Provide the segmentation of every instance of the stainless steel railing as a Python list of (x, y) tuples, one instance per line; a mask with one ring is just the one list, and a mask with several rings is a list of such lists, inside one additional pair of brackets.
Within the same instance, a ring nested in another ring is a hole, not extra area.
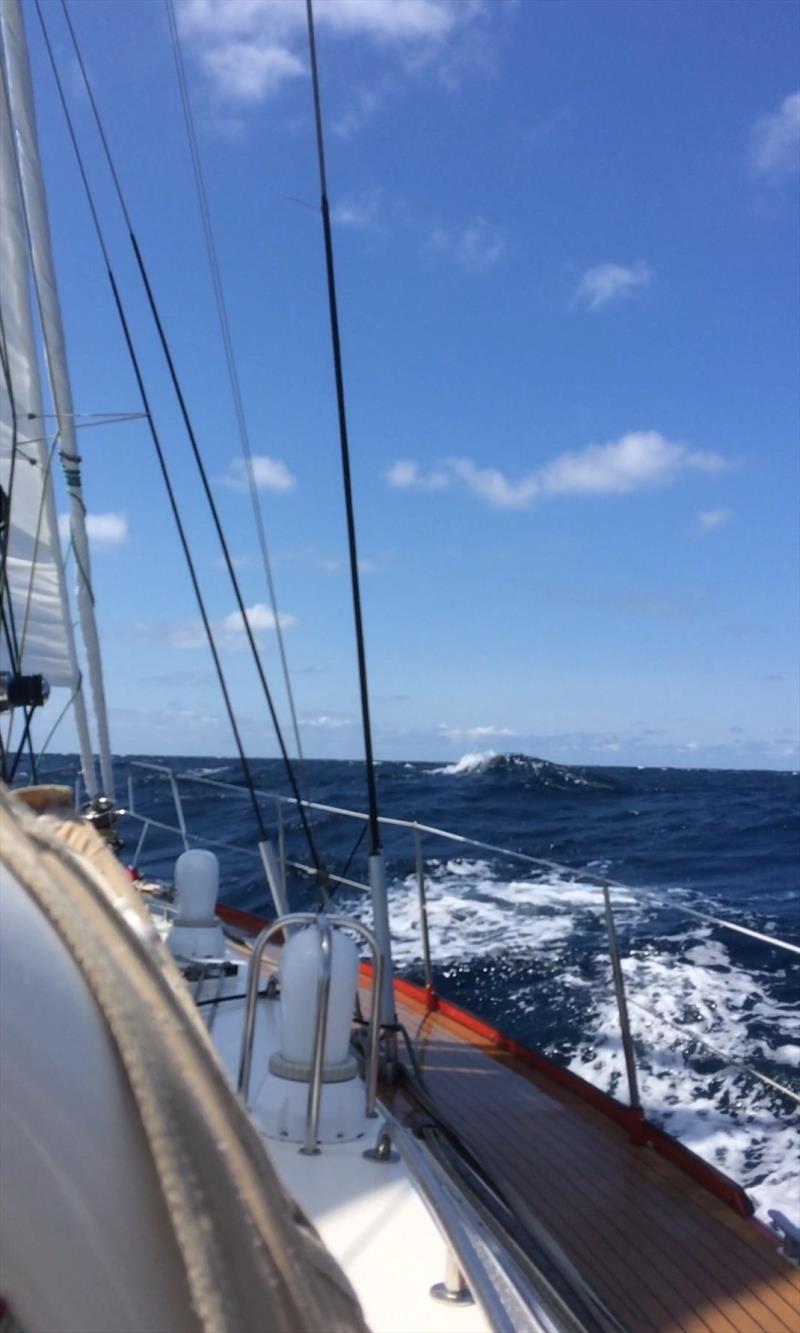
[[(638, 1085), (635, 1047), (627, 1005), (631, 1003), (660, 1021), (664, 1019), (636, 1001), (628, 1001), (615, 921), (613, 895), (618, 892), (648, 906), (669, 909), (717, 928), (749, 938), (769, 947), (800, 957), (800, 946), (647, 890), (620, 883), (590, 871), (569, 870), (573, 882), (599, 891), (608, 939), (609, 956), (626, 1071), (630, 1107), (641, 1108)], [(140, 852), (148, 826), (179, 836), (185, 848), (191, 841), (259, 858), (253, 849), (192, 834), (186, 826), (179, 785), (184, 782), (245, 796), (243, 787), (199, 775), (175, 772), (169, 767), (139, 760), (129, 762), (127, 814), (144, 824), (136, 852)], [(434, 972), (428, 923), (427, 888), (422, 842), (424, 836), (492, 853), (539, 870), (565, 874), (565, 867), (555, 862), (413, 820), (381, 815), (380, 822), (387, 827), (408, 831), (413, 837), (414, 871), (419, 905), (422, 961), (426, 989), (432, 1002), (434, 995)], [(150, 818), (136, 810), (133, 771), (153, 772), (167, 779), (176, 809), (176, 827)], [(286, 857), (284, 807), (298, 805), (297, 799), (257, 787), (256, 795), (274, 804), (279, 835), (280, 872), (285, 882), (287, 868), (308, 876), (315, 875), (314, 867)], [(728, 1062), (800, 1104), (800, 1096), (794, 1090), (727, 1055)], [(301, 802), (308, 810), (366, 822), (366, 813), (314, 801)], [(690, 1029), (680, 1029), (681, 1038), (696, 1041), (717, 1056), (723, 1055), (702, 1034)], [(360, 892), (370, 892), (370, 886), (365, 882), (331, 873), (331, 881)]]
[(374, 935), (367, 927), (351, 918), (310, 913), (295, 913), (278, 918), (261, 932), (254, 943), (249, 961), (245, 1009), (238, 1073), (238, 1089), (246, 1103), (249, 1096), (259, 983), (264, 952), (267, 945), (278, 933), (287, 931), (296, 926), (309, 926), (316, 924), (320, 932), (320, 963), (315, 1013), (312, 1070), (309, 1086), (303, 1153), (314, 1156), (318, 1151), (318, 1133), (321, 1104), (332, 957), (331, 927), (354, 931), (366, 941), (372, 953), (374, 972), (369, 1030), (367, 1065), (365, 1076), (367, 1118), (374, 1118), (377, 1093), (380, 1033), (380, 999), (383, 976), (383, 959)]

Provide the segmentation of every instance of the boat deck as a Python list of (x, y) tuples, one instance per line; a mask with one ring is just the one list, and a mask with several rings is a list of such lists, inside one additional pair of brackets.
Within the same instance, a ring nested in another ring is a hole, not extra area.
[(544, 1226), (630, 1333), (800, 1333), (800, 1273), (782, 1257), (765, 1233), (652, 1147), (635, 1145), (628, 1130), (545, 1073), (534, 1069), (458, 1017), (427, 1011), (423, 993), (404, 986), (398, 994), (398, 1017), (415, 1043), (426, 1082), (448, 1121), (498, 1181), (523, 1194)]
[[(412, 1040), (428, 1088), (444, 1118), (498, 1184), (522, 1195), (544, 1228), (629, 1333), (800, 1333), (800, 1271), (784, 1258), (765, 1229), (730, 1206), (745, 1196), (721, 1175), (711, 1183), (729, 1191), (731, 1202), (719, 1196), (684, 1168), (697, 1166), (710, 1177), (717, 1175), (689, 1153), (683, 1167), (651, 1147), (635, 1142), (629, 1128), (605, 1112), (618, 1106), (579, 1080), (580, 1092), (563, 1085), (553, 1066), (534, 1067), (528, 1053), (454, 1005), (430, 1011), (424, 990), (400, 980), (396, 984), (397, 1016)], [(380, 1095), (399, 1117), (416, 1109), (405, 1089), (380, 1088)], [(361, 1004), (368, 1013), (371, 993), (371, 969), (362, 964)], [(252, 929), (257, 920), (226, 908), (225, 916)], [(265, 971), (276, 965), (280, 951), (270, 947), (264, 961)], [(594, 1095), (605, 1111), (586, 1099)]]

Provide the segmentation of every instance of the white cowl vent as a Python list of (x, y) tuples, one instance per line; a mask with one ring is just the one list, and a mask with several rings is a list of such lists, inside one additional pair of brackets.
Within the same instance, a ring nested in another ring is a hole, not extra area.
[(178, 911), (167, 937), (167, 944), (174, 957), (182, 959), (222, 958), (225, 953), (224, 934), (215, 913), (219, 883), (219, 864), (215, 853), (202, 849), (193, 849), (183, 853), (175, 863), (175, 892)]
[[(281, 959), (280, 1046), (269, 1058), (268, 1073), (255, 1099), (259, 1114), (269, 1136), (299, 1142), (304, 1141), (310, 1082), (312, 1074), (321, 955), (320, 931), (315, 924), (292, 935), (283, 946)], [(358, 951), (352, 939), (340, 930), (331, 927), (331, 970), (318, 1137), (320, 1143), (355, 1139), (363, 1133), (365, 1120), (365, 1089), (358, 1075), (357, 1061), (349, 1051), (358, 975)]]

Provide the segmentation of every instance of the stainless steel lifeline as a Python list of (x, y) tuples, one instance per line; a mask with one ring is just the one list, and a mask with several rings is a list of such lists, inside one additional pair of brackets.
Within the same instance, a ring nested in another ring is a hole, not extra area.
[[(636, 999), (627, 1000), (614, 919), (612, 893), (618, 889), (638, 902), (678, 910), (686, 916), (757, 941), (768, 946), (800, 957), (800, 947), (749, 927), (716, 916), (647, 890), (620, 884), (588, 871), (572, 871), (576, 881), (598, 891), (602, 895), (616, 1001), (632, 1107), (640, 1107), (634, 1044), (628, 1013), (628, 1003), (653, 1017), (652, 1011)], [(149, 826), (179, 836), (184, 846), (191, 842), (258, 857), (256, 850), (189, 833), (184, 817), (178, 782), (185, 782), (243, 794), (242, 787), (193, 774), (175, 773), (171, 768), (142, 761), (129, 761), (128, 809), (125, 813), (143, 824), (138, 851)], [(434, 978), (428, 927), (427, 893), (421, 839), (424, 834), (463, 846), (478, 848), (533, 867), (563, 874), (566, 868), (551, 861), (415, 821), (381, 815), (381, 824), (410, 831), (414, 840), (415, 876), (419, 900), (422, 959), (426, 986), (432, 989)], [(168, 779), (176, 810), (177, 827), (150, 818), (135, 809), (132, 769), (156, 773)], [(722, 1057), (754, 1078), (800, 1104), (800, 1094), (726, 1053)], [(365, 822), (365, 813), (317, 802), (303, 801), (305, 808)], [(306, 875), (315, 873), (312, 867), (285, 858), (285, 830), (281, 821), (279, 843), (282, 879), (288, 867)], [(688, 1029), (676, 1029), (685, 1040), (695, 1041), (720, 1057), (721, 1053), (701, 1033)], [(330, 881), (361, 892), (370, 892), (370, 886), (364, 882), (330, 873)], [(273, 800), (277, 807), (297, 804), (296, 800), (271, 791), (257, 790), (257, 794)], [(360, 925), (351, 918), (341, 918), (355, 930)]]

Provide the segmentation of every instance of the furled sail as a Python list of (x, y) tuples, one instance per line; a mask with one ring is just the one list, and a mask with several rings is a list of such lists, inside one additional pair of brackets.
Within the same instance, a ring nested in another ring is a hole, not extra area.
[(0, 62), (0, 401), (0, 481), (8, 528), (0, 558), (4, 563), (3, 625), (0, 629), (0, 669), (43, 674), (51, 686), (63, 686), (72, 690), (84, 776), (90, 796), (98, 791), (65, 583), (52, 482), (53, 447), (46, 428), (29, 286), (29, 251), (16, 162), (5, 68)]
[(31, 262), (40, 315), (50, 383), (57, 419), (57, 448), (64, 469), (70, 505), (70, 534), (75, 555), (77, 608), (85, 650), (97, 731), (102, 784), (105, 794), (113, 798), (113, 776), (105, 694), (91, 582), (90, 554), (86, 530), (74, 409), (66, 356), (64, 333), (51, 247), (47, 205), (39, 155), (31, 75), (20, 0), (3, 0), (0, 16), (7, 69), (9, 103), (16, 136), (16, 157), (30, 242)]

